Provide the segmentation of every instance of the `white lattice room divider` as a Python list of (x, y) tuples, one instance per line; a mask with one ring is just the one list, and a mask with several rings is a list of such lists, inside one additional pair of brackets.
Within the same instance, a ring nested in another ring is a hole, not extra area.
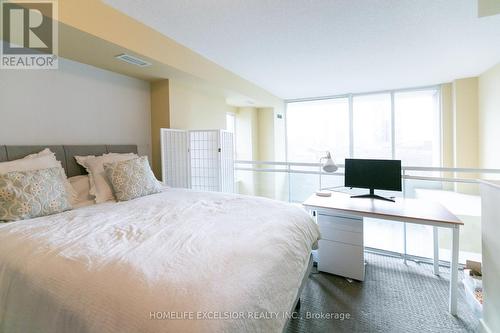
[(190, 141), (191, 177), (191, 188), (198, 190), (217, 191), (221, 191), (220, 186), (220, 176), (219, 139), (218, 141), (219, 131), (189, 131)]
[(163, 179), (169, 186), (191, 188), (198, 190), (211, 191), (234, 192), (234, 140), (233, 133), (223, 130), (183, 130), (161, 129), (162, 147), (162, 159)]
[(189, 149), (189, 139), (188, 134), (185, 130), (165, 129), (161, 129), (161, 148), (162, 170), (162, 179), (169, 186), (174, 187), (191, 188)]

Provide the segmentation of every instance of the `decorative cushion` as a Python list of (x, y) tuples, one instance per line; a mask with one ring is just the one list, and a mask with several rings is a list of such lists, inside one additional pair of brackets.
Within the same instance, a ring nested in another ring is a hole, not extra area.
[(77, 194), (76, 193), (67, 179), (66, 175), (62, 166), (61, 162), (57, 160), (54, 153), (50, 149), (46, 148), (38, 153), (31, 154), (24, 157), (24, 158), (11, 161), (4, 162), (0, 162), (0, 174), (4, 174), (9, 172), (18, 171), (26, 171), (46, 169), (56, 167), (60, 167), (62, 172), (67, 192), (69, 196), (71, 204), (75, 202)]
[(76, 161), (86, 169), (89, 175), (90, 185), (90, 194), (95, 196), (95, 202), (98, 203), (114, 200), (113, 191), (107, 179), (104, 169), (104, 164), (109, 163), (128, 160), (138, 158), (138, 155), (133, 153), (124, 154), (110, 153), (99, 156), (75, 156)]
[(161, 187), (158, 181), (155, 177), (148, 162), (147, 157), (143, 156), (135, 159), (111, 163), (104, 164), (104, 168), (107, 176), (113, 188), (115, 196), (119, 201), (127, 201), (139, 197), (161, 192)]
[(59, 166), (54, 168), (24, 171), (15, 171), (4, 174), (0, 174), (0, 221), (12, 221), (32, 218), (49, 215), (65, 211), (71, 209), (65, 185), (63, 171)]

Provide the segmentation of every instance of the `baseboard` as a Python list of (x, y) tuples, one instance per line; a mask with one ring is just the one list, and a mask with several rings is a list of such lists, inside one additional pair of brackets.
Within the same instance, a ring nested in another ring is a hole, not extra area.
[(482, 318), (481, 320), (480, 318), (480, 323), (481, 329), (479, 330), (483, 333), (492, 333), (492, 332), (488, 327)]

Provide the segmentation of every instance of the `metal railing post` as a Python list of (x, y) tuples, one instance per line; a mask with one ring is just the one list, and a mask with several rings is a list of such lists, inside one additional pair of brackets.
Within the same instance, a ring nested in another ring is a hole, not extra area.
[[(403, 223), (403, 240), (404, 244), (403, 256), (404, 264), (407, 265), (407, 224), (405, 223)], [(403, 193), (403, 197), (406, 198), (406, 181), (405, 183), (406, 175), (406, 170), (403, 169), (402, 172)]]

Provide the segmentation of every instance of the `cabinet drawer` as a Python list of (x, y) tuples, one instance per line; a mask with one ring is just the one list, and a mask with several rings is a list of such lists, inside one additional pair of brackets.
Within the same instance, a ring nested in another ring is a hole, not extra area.
[(318, 217), (318, 222), (319, 226), (327, 226), (339, 230), (351, 232), (355, 232), (362, 233), (363, 231), (363, 219), (361, 218), (357, 219), (353, 218), (348, 218), (344, 217), (327, 215), (319, 214)]
[(354, 245), (363, 246), (363, 233), (359, 232), (355, 232), (347, 231), (340, 229), (332, 227), (332, 223), (319, 223), (319, 227), (321, 235), (321, 239), (325, 240), (336, 241), (350, 244)]
[(364, 262), (364, 255), (363, 248), (364, 247), (324, 240), (320, 240), (318, 253), (319, 255), (318, 270), (321, 271), (362, 281), (364, 280), (365, 273)]

